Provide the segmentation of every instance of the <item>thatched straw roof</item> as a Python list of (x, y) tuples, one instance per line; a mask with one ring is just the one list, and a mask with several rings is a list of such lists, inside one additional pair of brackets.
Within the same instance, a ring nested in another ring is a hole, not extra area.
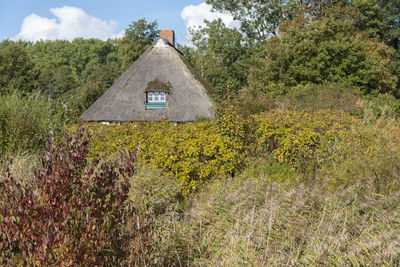
[[(187, 122), (194, 121), (197, 117), (210, 118), (213, 116), (212, 107), (208, 94), (209, 89), (206, 83), (183, 58), (178, 50), (177, 50), (165, 40), (161, 38), (150, 47), (146, 51), (97, 101), (85, 111), (81, 117), (82, 121), (97, 121), (120, 122), (143, 121), (159, 121), (165, 118), (173, 122)], [(146, 91), (163, 91), (167, 92), (167, 102), (165, 110), (146, 110)]]

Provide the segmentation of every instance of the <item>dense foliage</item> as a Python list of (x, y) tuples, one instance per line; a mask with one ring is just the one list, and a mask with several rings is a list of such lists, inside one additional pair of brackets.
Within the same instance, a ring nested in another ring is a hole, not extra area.
[(324, 160), (335, 158), (337, 137), (341, 135), (344, 131), (349, 129), (357, 120), (341, 112), (324, 111), (312, 113), (304, 112), (294, 112), (290, 111), (283, 113), (274, 111), (255, 116), (257, 145), (262, 150), (271, 152), (278, 162), (291, 165), (301, 172), (308, 173), (315, 175), (315, 171)]
[(34, 90), (37, 85), (37, 81), (36, 81), (38, 73), (34, 71), (32, 60), (29, 56), (26, 50), (17, 44), (13, 44), (7, 45), (7, 42), (4, 48), (0, 49), (0, 94), (17, 92), (22, 93), (28, 93)]
[(50, 130), (54, 130), (59, 131), (60, 125), (62, 125), (62, 107), (55, 107), (56, 103), (52, 103), (40, 95), (36, 94), (29, 96), (21, 97), (18, 93), (13, 94), (0, 97), (0, 158), (10, 154), (23, 153), (27, 151), (33, 152), (44, 145), (44, 135)]
[(19, 177), (15, 177), (9, 172), (2, 174), (0, 180), (0, 223), (2, 254), (2, 264), (9, 265), (19, 264), (34, 265), (55, 265), (72, 266), (76, 264), (91, 265), (105, 265), (121, 263), (128, 256), (128, 251), (124, 250), (124, 242), (122, 232), (122, 223), (126, 220), (127, 208), (125, 204), (129, 188), (127, 177), (133, 174), (133, 156), (125, 157), (122, 167), (117, 161), (113, 163), (104, 163), (97, 159), (88, 162), (88, 139), (83, 137), (83, 131), (79, 130), (74, 138), (67, 137), (62, 145), (57, 146), (52, 135), (48, 141), (45, 152), (41, 157), (41, 167), (35, 171), (30, 184), (25, 186), (20, 185)]
[(399, 266), (400, 174), (399, 1), (377, 0), (260, 1), (234, 0), (207, 0), (213, 9), (230, 14), (237, 20), (238, 30), (220, 20), (205, 22), (205, 26), (190, 31), (192, 46), (178, 46), (186, 58), (212, 86), (216, 120), (174, 125), (166, 121), (103, 125), (91, 122), (84, 131), (76, 123), (79, 117), (146, 49), (158, 37), (157, 23), (142, 19), (130, 24), (122, 38), (113, 40), (84, 39), (30, 42), (2, 41), (0, 47), (0, 261), (5, 266), (39, 265), (48, 266), (171, 266), (224, 265), (231, 266), (310, 265)]
[(254, 116), (247, 120), (242, 120), (231, 110), (222, 114), (217, 122), (206, 122), (173, 126), (167, 122), (140, 123), (117, 125), (106, 125), (92, 124), (86, 126), (94, 133), (91, 142), (93, 155), (102, 155), (108, 157), (117, 153), (123, 148), (127, 148), (132, 151), (138, 151), (138, 158), (151, 165), (161, 169), (173, 176), (184, 187), (184, 192), (188, 193), (214, 178), (228, 175), (233, 176), (243, 170), (246, 165), (246, 155), (272, 155), (278, 162), (287, 164), (306, 177), (315, 176), (315, 172), (325, 160), (331, 160), (336, 156), (339, 138), (357, 119), (339, 111), (308, 112), (302, 111), (290, 111), (286, 112), (274, 111)]
[(155, 167), (163, 169), (167, 173), (174, 175), (183, 186), (187, 192), (196, 188), (204, 182), (209, 180), (214, 177), (220, 177), (226, 175), (232, 175), (243, 167), (244, 163), (244, 156), (242, 152), (241, 145), (228, 136), (224, 136), (212, 122), (207, 122), (192, 124), (179, 125), (175, 126), (165, 121), (163, 122), (140, 123), (119, 125), (102, 125), (94, 124), (86, 126), (94, 132), (91, 142), (93, 155), (102, 155), (107, 157), (116, 153), (123, 148), (127, 148), (132, 151), (138, 150), (138, 158), (150, 164)]
[(271, 93), (273, 96), (285, 94), (290, 88), (299, 84), (326, 84), (334, 82), (340, 82), (358, 88), (365, 94), (395, 92), (397, 78), (391, 74), (388, 66), (392, 52), (387, 46), (369, 37), (367, 33), (358, 32), (351, 20), (343, 20), (330, 17), (307, 24), (308, 18), (300, 16), (291, 22), (281, 26), (281, 38), (273, 37), (266, 42), (265, 57), (257, 59), (255, 64), (250, 72), (249, 85), (251, 91)]

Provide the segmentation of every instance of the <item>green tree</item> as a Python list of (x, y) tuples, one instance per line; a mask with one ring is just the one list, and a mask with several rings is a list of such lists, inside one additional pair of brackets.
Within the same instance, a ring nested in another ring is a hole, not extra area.
[(215, 95), (218, 99), (224, 99), (230, 93), (236, 92), (246, 84), (251, 57), (255, 50), (255, 44), (236, 29), (229, 29), (220, 19), (211, 22), (205, 21), (206, 25), (196, 30), (192, 28), (191, 32), (193, 48), (185, 47), (183, 52), (189, 61), (200, 73), (205, 80), (213, 87)]
[(214, 10), (229, 14), (233, 16), (233, 18), (241, 23), (241, 30), (250, 38), (260, 40), (266, 40), (270, 34), (277, 35), (277, 28), (280, 23), (286, 19), (291, 19), (299, 8), (299, 4), (303, 1), (289, 0), (206, 0), (206, 3), (211, 5)]
[(8, 94), (13, 92), (17, 92), (25, 94), (33, 91), (37, 86), (36, 80), (38, 73), (33, 69), (34, 65), (25, 48), (22, 44), (11, 42), (6, 42), (0, 50), (0, 94)]
[(42, 92), (46, 94), (48, 98), (55, 99), (57, 98), (66, 92), (76, 87), (77, 83), (73, 70), (69, 65), (62, 65), (56, 68), (51, 68), (47, 70), (40, 73), (41, 88)]
[[(400, 41), (400, 0), (356, 0), (352, 3), (359, 11), (359, 18), (356, 25), (359, 29), (370, 31), (371, 35), (379, 39), (395, 49), (390, 65), (391, 70), (393, 74), (400, 78), (400, 53), (399, 49)], [(397, 88), (395, 92), (396, 97), (400, 97), (400, 79), (398, 79)]]
[(124, 37), (118, 40), (117, 41), (117, 54), (118, 60), (121, 65), (121, 72), (124, 72), (136, 59), (140, 57), (143, 53), (154, 41), (158, 36), (159, 32), (157, 29), (158, 25), (156, 21), (149, 23), (144, 19), (139, 20), (131, 23), (125, 31)]
[(110, 40), (104, 41), (97, 39), (86, 39), (78, 38), (72, 41), (71, 46), (74, 52), (71, 59), (70, 65), (74, 68), (76, 72), (76, 76), (80, 78), (83, 84), (93, 71), (94, 71), (100, 66), (106, 65), (113, 62), (117, 61), (116, 54), (116, 44), (115, 40)]
[(399, 48), (400, 32), (400, 0), (356, 0), (352, 3), (359, 11), (359, 17), (356, 24), (360, 30), (370, 30), (374, 35), (378, 37), (387, 44), (397, 50)]
[(369, 33), (357, 31), (353, 21), (346, 19), (338, 19), (334, 16), (319, 19), (310, 23), (310, 17), (300, 16), (294, 20), (280, 26), (281, 32), (281, 38), (273, 37), (266, 41), (264, 58), (255, 58), (255, 65), (252, 69), (249, 76), (249, 86), (254, 92), (261, 91), (274, 94), (284, 94), (286, 89), (299, 84), (324, 84), (334, 82), (339, 82), (359, 88), (364, 94), (393, 92), (395, 89), (396, 77), (391, 75), (388, 65), (393, 50), (377, 40), (371, 39)]
[(33, 59), (35, 69), (41, 73), (39, 80), (41, 91), (52, 96), (59, 96), (63, 93), (76, 87), (85, 84), (87, 79), (93, 71), (101, 66), (117, 61), (116, 56), (116, 46), (113, 40), (104, 41), (97, 39), (87, 39), (77, 38), (71, 42), (58, 40), (54, 41), (41, 41), (29, 44), (28, 49), (29, 53)]

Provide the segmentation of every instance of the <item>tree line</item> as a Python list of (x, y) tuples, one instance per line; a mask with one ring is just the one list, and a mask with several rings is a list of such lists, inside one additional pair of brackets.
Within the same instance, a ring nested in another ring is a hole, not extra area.
[[(364, 95), (390, 94), (396, 98), (400, 96), (400, 77), (399, 26), (400, 1), (378, 0), (322, 0), (314, 1), (292, 0), (207, 0), (214, 10), (232, 15), (240, 24), (240, 28), (229, 28), (222, 20), (206, 21), (205, 26), (190, 29), (191, 45), (179, 45), (178, 48), (213, 88), (212, 96), (217, 102), (232, 98), (246, 106), (256, 103), (264, 103), (277, 97), (293, 92), (300, 86), (314, 85), (331, 87), (335, 83)], [(30, 42), (6, 40), (0, 43), (0, 96), (17, 94), (23, 98), (33, 93), (57, 103), (66, 120), (75, 121), (146, 49), (159, 36), (158, 24), (141, 19), (130, 24), (122, 38), (105, 40), (77, 38), (71, 42), (62, 40)], [(266, 108), (259, 104), (253, 112)]]

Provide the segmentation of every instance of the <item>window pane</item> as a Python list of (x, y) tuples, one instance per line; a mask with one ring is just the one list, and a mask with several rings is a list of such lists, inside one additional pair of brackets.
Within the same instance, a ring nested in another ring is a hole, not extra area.
[(165, 103), (166, 101), (166, 93), (164, 92), (147, 92), (147, 102), (158, 103)]
[(152, 102), (153, 100), (153, 95), (150, 91), (148, 94), (148, 102)]

